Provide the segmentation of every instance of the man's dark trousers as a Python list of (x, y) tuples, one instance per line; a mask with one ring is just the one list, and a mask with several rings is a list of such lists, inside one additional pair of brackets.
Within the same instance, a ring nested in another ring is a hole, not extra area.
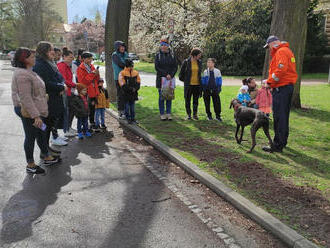
[(216, 118), (220, 118), (221, 110), (221, 103), (219, 94), (217, 90), (205, 90), (203, 94), (203, 97), (205, 105), (206, 112), (208, 117), (212, 117), (212, 114), (210, 110), (210, 102), (211, 98), (212, 98), (214, 110), (216, 117)]
[(275, 135), (273, 143), (275, 149), (280, 151), (286, 146), (289, 134), (289, 116), (291, 105), (291, 101), (293, 93), (294, 88), (293, 83), (289, 85), (283, 86), (278, 88), (274, 88), (272, 92), (273, 102), (274, 129)]

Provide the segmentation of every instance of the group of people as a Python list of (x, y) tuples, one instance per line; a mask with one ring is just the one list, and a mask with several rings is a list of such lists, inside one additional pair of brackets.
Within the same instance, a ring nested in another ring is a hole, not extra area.
[[(105, 124), (104, 115), (105, 109), (109, 107), (109, 101), (107, 92), (103, 86), (104, 81), (100, 77), (98, 69), (95, 69), (92, 63), (93, 55), (86, 51), (80, 50), (76, 62), (71, 50), (64, 47), (62, 51), (53, 47), (51, 43), (42, 41), (38, 43), (36, 51), (25, 48), (18, 48), (14, 58), (14, 65), (15, 69), (12, 80), (12, 97), (15, 113), (21, 118), (25, 134), (24, 147), (27, 164), (26, 171), (29, 173), (38, 174), (45, 173), (44, 169), (36, 164), (33, 155), (35, 142), (36, 140), (41, 152), (40, 157), (44, 165), (51, 165), (56, 164), (61, 161), (61, 151), (55, 149), (50, 146), (50, 138), (53, 134), (52, 143), (58, 145), (66, 145), (65, 138), (77, 135), (80, 140), (86, 137), (91, 137), (91, 133), (99, 131), (106, 128)], [(77, 119), (77, 131), (72, 128), (72, 123), (75, 115)], [(57, 134), (57, 129), (63, 129), (65, 136), (61, 137)], [(88, 126), (88, 116), (90, 124)]]
[[(58, 145), (67, 145), (65, 138), (77, 135), (80, 140), (90, 136), (94, 133), (106, 128), (105, 121), (105, 109), (109, 107), (108, 91), (103, 88), (104, 81), (100, 76), (99, 70), (92, 65), (93, 55), (87, 51), (79, 50), (77, 58), (74, 62), (73, 52), (66, 48), (62, 50), (54, 48), (51, 43), (42, 41), (38, 45), (36, 51), (25, 48), (17, 49), (14, 60), (15, 70), (12, 81), (12, 97), (15, 113), (21, 118), (25, 134), (24, 148), (27, 162), (26, 172), (35, 174), (44, 173), (44, 169), (36, 164), (33, 157), (34, 146), (36, 140), (41, 152), (40, 157), (45, 165), (51, 165), (60, 162), (61, 151), (56, 150), (49, 145), (52, 134), (52, 143)], [(289, 115), (294, 85), (297, 79), (294, 55), (286, 42), (282, 42), (275, 36), (270, 36), (267, 40), (265, 47), (269, 47), (272, 58), (269, 71), (269, 78), (263, 81), (261, 89), (257, 89), (255, 79), (251, 78), (245, 79), (237, 97), (243, 106), (258, 108), (267, 114), (273, 111), (275, 137), (272, 147), (263, 147), (266, 152), (281, 152), (286, 145), (289, 133)], [(189, 57), (183, 61), (179, 75), (179, 79), (184, 82), (184, 95), (187, 120), (198, 120), (198, 99), (203, 96), (207, 116), (209, 120), (213, 119), (210, 109), (210, 102), (212, 98), (216, 120), (221, 121), (221, 107), (220, 94), (222, 87), (222, 76), (220, 70), (215, 68), (216, 60), (212, 58), (207, 58), (207, 68), (202, 74), (202, 51), (195, 47), (191, 52)], [(114, 79), (116, 84), (118, 109), (120, 118), (126, 118), (129, 124), (136, 123), (135, 114), (135, 102), (138, 98), (141, 81), (139, 74), (134, 68), (134, 62), (128, 58), (125, 43), (116, 40), (112, 61)], [(157, 72), (156, 85), (159, 95), (158, 101), (161, 121), (172, 120), (172, 100), (174, 99), (175, 75), (178, 69), (178, 61), (174, 53), (171, 49), (167, 38), (162, 38), (160, 42), (160, 48), (155, 57), (155, 68)], [(75, 115), (77, 119), (77, 131), (71, 127)], [(57, 134), (57, 129), (63, 129), (65, 136), (61, 137)], [(191, 97), (193, 104), (191, 111)]]

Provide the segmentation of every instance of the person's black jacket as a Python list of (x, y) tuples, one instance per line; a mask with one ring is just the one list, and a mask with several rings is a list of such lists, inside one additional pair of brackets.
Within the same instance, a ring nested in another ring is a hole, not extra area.
[[(190, 85), (192, 71), (191, 58), (191, 56), (183, 61), (179, 75), (179, 79), (184, 82), (184, 86), (187, 87)], [(199, 82), (201, 86), (202, 80), (201, 82), (202, 65), (202, 61), (200, 60), (198, 60), (198, 64), (199, 70), (198, 74), (199, 76)]]
[(64, 108), (63, 99), (61, 93), (65, 89), (64, 84), (64, 80), (62, 76), (59, 72), (54, 70), (50, 64), (43, 58), (37, 58), (35, 65), (32, 70), (37, 73), (41, 77), (44, 82), (46, 87), (46, 91), (49, 97), (48, 103), (49, 117), (56, 118), (63, 118), (64, 114)]
[(80, 95), (74, 95), (72, 98), (71, 103), (71, 107), (75, 116), (78, 118), (84, 118), (88, 117), (89, 113), (88, 104), (87, 105), (87, 109), (86, 107), (83, 100)]
[(161, 78), (166, 76), (169, 75), (173, 78), (174, 78), (178, 68), (178, 64), (177, 59), (173, 52), (170, 49), (168, 53), (164, 53), (161, 51), (158, 52), (155, 57), (155, 68), (157, 72), (156, 85), (157, 88), (161, 88)]
[(123, 97), (125, 101), (130, 101), (128, 102), (137, 101), (138, 99), (138, 91), (140, 88), (140, 83), (137, 82), (137, 78), (135, 77), (129, 77), (125, 79), (126, 81), (122, 88), (123, 90)]

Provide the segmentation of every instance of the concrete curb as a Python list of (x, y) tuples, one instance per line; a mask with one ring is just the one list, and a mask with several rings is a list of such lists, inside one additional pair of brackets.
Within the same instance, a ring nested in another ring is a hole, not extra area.
[(166, 156), (173, 162), (177, 164), (190, 174), (229, 202), (242, 212), (272, 233), (290, 247), (295, 248), (317, 248), (318, 246), (308, 240), (286, 225), (262, 209), (258, 207), (247, 199), (225, 185), (220, 181), (214, 177), (203, 171), (193, 163), (184, 158), (166, 145), (156, 139), (139, 127), (135, 125), (128, 125), (126, 121), (119, 119), (116, 111), (106, 109), (106, 112), (119, 121), (124, 126), (129, 129), (142, 138)]

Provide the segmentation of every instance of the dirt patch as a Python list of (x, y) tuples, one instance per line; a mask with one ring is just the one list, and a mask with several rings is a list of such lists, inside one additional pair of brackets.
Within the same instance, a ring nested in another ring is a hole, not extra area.
[(289, 225), (300, 233), (319, 245), (330, 247), (330, 202), (323, 196), (319, 190), (306, 186), (296, 186), (289, 182), (280, 178), (262, 164), (258, 163), (243, 163), (239, 161), (240, 157), (233, 153), (223, 151), (222, 146), (218, 145), (214, 142), (210, 142), (203, 139), (196, 139), (192, 140), (185, 140), (181, 142), (177, 148), (187, 152), (191, 152), (201, 161), (210, 164), (220, 157), (223, 162), (221, 168), (214, 167), (213, 169), (221, 176), (225, 173), (229, 176), (231, 181), (235, 183), (240, 191), (245, 192), (249, 198), (255, 201), (266, 210)]

